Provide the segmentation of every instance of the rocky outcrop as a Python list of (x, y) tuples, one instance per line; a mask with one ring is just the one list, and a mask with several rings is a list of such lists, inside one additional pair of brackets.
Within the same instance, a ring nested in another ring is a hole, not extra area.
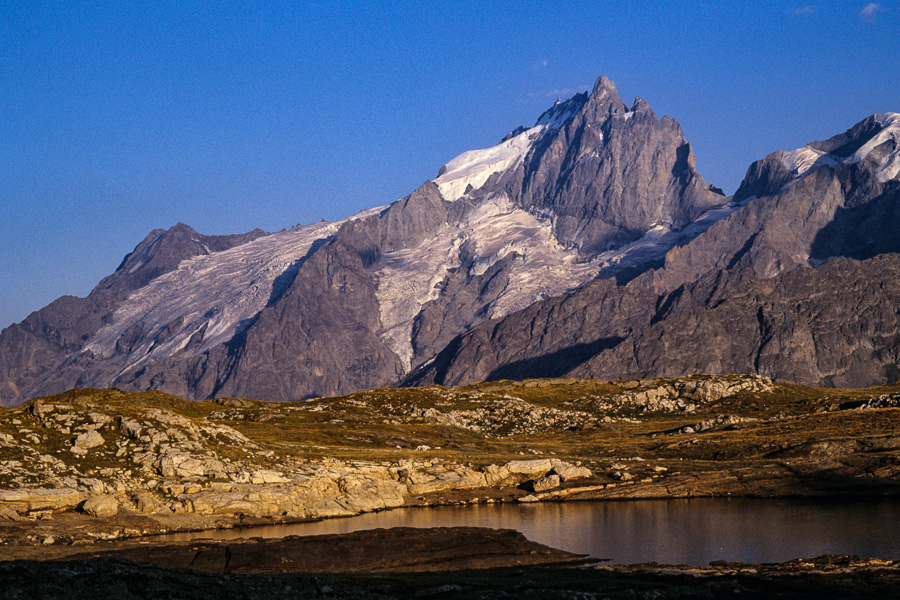
[[(158, 394), (147, 399), (159, 406), (137, 409), (125, 407), (128, 395), (116, 390), (87, 390), (40, 400), (15, 411), (19, 429), (14, 433), (2, 432), (0, 477), (17, 488), (0, 490), (1, 518), (12, 519), (42, 511), (69, 511), (77, 508), (95, 518), (108, 519), (126, 510), (148, 514), (275, 518), (320, 518), (344, 516), (399, 507), (427, 498), (467, 491), (507, 488), (551, 476), (563, 481), (591, 477), (591, 470), (554, 458), (512, 461), (480, 468), (437, 459), (402, 459), (396, 462), (343, 461), (332, 458), (307, 460), (275, 455), (230, 426), (215, 421), (270, 414), (303, 410), (308, 406), (278, 405), (261, 414), (258, 403), (235, 399), (207, 405), (227, 411), (212, 410), (206, 419), (191, 418), (173, 409), (180, 401)], [(540, 430), (546, 432), (563, 427), (548, 413)], [(431, 419), (415, 409), (405, 419), (412, 424)], [(42, 452), (56, 453), (53, 448), (79, 449), (63, 459)], [(85, 474), (84, 460), (104, 465)], [(81, 431), (74, 443), (71, 434)], [(534, 406), (520, 400), (519, 406)]]
[(62, 510), (75, 508), (87, 498), (87, 494), (76, 489), (68, 488), (24, 488), (26, 489), (0, 490), (0, 506), (22, 513), (45, 510)]

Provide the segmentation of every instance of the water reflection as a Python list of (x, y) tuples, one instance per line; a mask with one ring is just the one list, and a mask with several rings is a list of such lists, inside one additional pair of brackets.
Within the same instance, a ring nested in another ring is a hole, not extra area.
[(863, 557), (900, 558), (900, 503), (892, 500), (839, 501), (726, 499), (690, 499), (684, 500), (581, 502), (402, 509), (322, 522), (164, 536), (166, 540), (181, 541), (202, 537), (219, 539), (343, 533), (365, 529), (404, 526), (415, 527), (470, 526), (517, 529), (530, 539), (550, 546), (623, 564), (653, 561), (672, 564), (705, 565), (714, 560), (750, 562), (774, 562), (826, 554), (855, 554)]

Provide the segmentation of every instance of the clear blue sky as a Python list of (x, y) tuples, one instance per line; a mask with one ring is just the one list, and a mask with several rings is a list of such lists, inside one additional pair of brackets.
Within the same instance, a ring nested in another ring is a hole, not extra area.
[(865, 1), (547, 2), (266, 2), (0, 0), (0, 328), (20, 319), (63, 294), (85, 295), (151, 230), (185, 222), (204, 234), (225, 234), (343, 218), (363, 208), (385, 204), (409, 193), (460, 151), (492, 145), (516, 125), (530, 125), (557, 97), (588, 89), (601, 73), (613, 79), (626, 102), (640, 95), (659, 113), (679, 119), (705, 178), (732, 194), (751, 161), (777, 149), (792, 149), (842, 131), (873, 112), (900, 111), (900, 0)]

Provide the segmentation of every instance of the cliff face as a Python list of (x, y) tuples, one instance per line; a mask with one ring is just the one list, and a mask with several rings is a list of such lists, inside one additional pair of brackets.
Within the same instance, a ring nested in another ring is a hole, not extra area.
[(662, 225), (678, 229), (695, 220), (706, 210), (725, 203), (724, 196), (711, 189), (696, 171), (693, 153), (677, 122), (667, 117), (659, 120), (646, 101), (638, 98), (630, 109), (619, 96), (613, 82), (602, 76), (583, 106), (565, 126), (546, 136), (529, 153), (510, 187), (513, 196), (523, 207), (553, 215), (556, 234), (562, 243), (575, 245), (586, 256), (637, 240), (654, 227)]

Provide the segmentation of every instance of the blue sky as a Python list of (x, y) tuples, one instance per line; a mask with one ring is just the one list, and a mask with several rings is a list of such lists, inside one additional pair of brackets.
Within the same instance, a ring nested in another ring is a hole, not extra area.
[(839, 133), (871, 113), (900, 110), (900, 2), (729, 2), (306, 2), (88, 1), (70, 2), (0, 1), (0, 328), (18, 320), (63, 294), (86, 295), (149, 231), (183, 222), (206, 234), (238, 233), (260, 227), (270, 231), (323, 219), (334, 220), (405, 196), (461, 151), (492, 145), (516, 125), (530, 125), (557, 97), (587, 90), (601, 73), (613, 78), (627, 103), (641, 95), (659, 114), (677, 118), (695, 151), (699, 170), (708, 181), (732, 193), (752, 160)]

